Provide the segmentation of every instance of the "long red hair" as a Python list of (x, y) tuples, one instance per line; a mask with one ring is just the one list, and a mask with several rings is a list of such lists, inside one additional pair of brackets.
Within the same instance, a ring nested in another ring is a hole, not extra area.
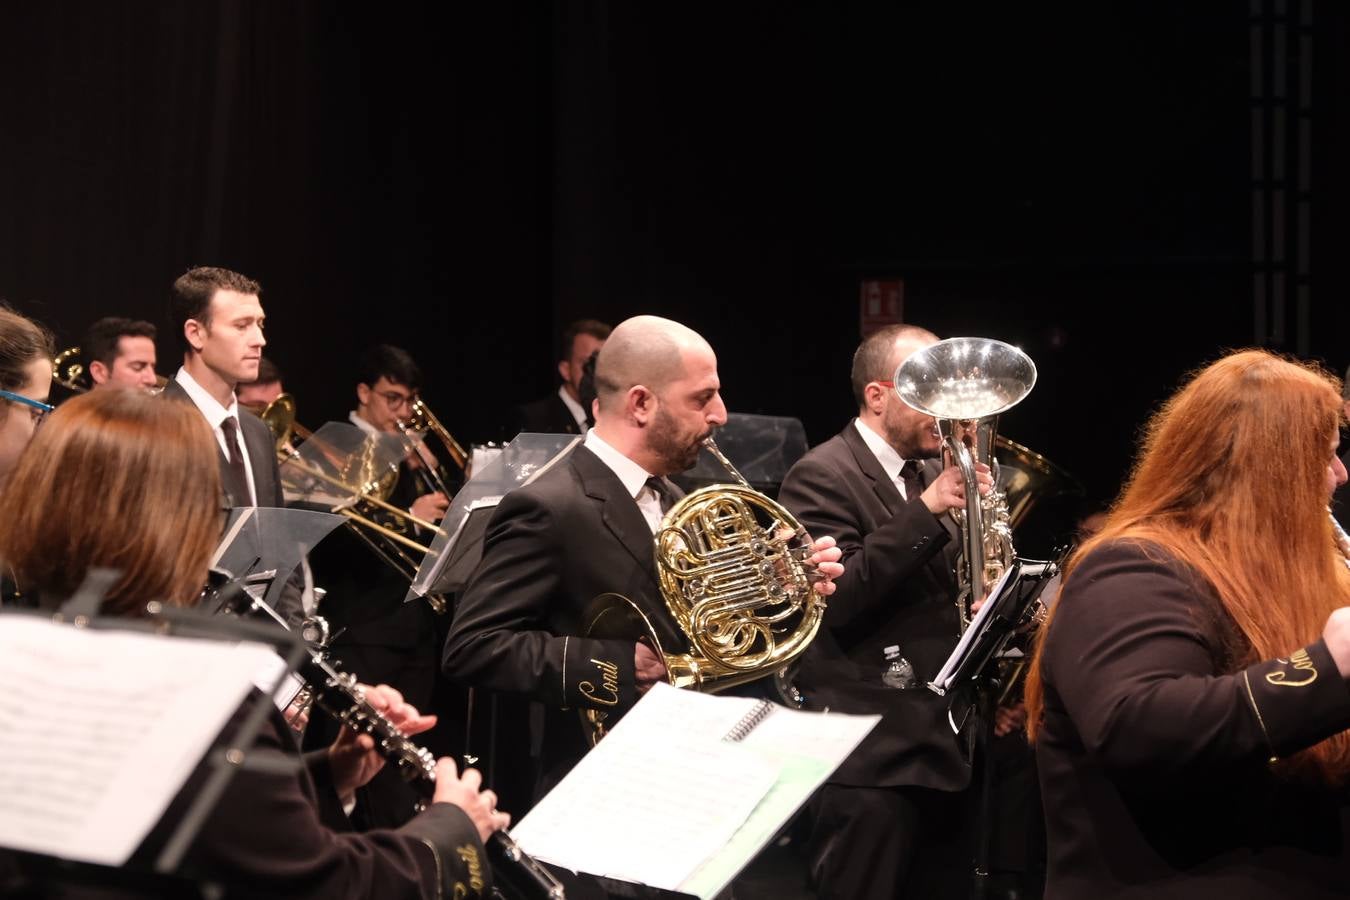
[[(1065, 586), (1071, 585), (1074, 566), (1101, 544), (1124, 539), (1150, 544), (1188, 566), (1212, 585), (1241, 638), (1237, 646), (1226, 648), (1235, 670), (1260, 660), (1282, 657), (1319, 639), (1329, 613), (1350, 602), (1350, 572), (1336, 547), (1327, 510), (1327, 469), (1342, 416), (1339, 380), (1322, 369), (1258, 349), (1231, 353), (1203, 369), (1166, 402), (1147, 427), (1133, 471), (1100, 532), (1075, 551), (1066, 568)], [(1295, 756), (1289, 766), (1314, 765), (1327, 780), (1342, 781), (1350, 774), (1350, 735), (1342, 732)], [(1042, 645), (1053, 623), (1053, 611), (1032, 662), (1025, 690), (1029, 736), (1034, 740), (1043, 713)]]

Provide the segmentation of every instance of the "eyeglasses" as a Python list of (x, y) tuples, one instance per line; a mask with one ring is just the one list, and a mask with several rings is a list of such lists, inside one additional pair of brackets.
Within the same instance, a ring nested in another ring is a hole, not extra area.
[(19, 403), (28, 407), (35, 426), (41, 424), (48, 414), (54, 410), (54, 406), (7, 390), (0, 390), (0, 399)]
[(414, 402), (414, 397), (393, 391), (376, 391), (375, 393), (382, 397), (391, 409), (397, 409)]

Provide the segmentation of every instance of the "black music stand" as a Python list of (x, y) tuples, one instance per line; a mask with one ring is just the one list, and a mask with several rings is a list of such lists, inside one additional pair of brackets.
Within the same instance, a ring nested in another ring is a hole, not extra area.
[[(975, 716), (975, 739), (982, 760), (977, 847), (971, 895), (978, 900), (986, 897), (990, 876), (989, 865), (993, 784), (989, 750), (993, 739), (994, 716), (1000, 694), (1001, 678), (997, 668), (1001, 653), (1018, 630), (1023, 627), (1029, 611), (1047, 585), (1060, 572), (1061, 553), (1054, 562), (1015, 559), (992, 590), (951, 655), (928, 688), (949, 699), (949, 719), (955, 733), (960, 733), (973, 709)], [(965, 704), (965, 712), (957, 717), (955, 710), (958, 704)]]
[[(308, 656), (309, 650), (300, 636), (266, 623), (209, 615), (197, 610), (150, 603), (144, 620), (99, 615), (106, 591), (120, 574), (108, 569), (94, 569), (55, 615), (55, 621), (93, 630), (118, 630), (161, 633), (166, 626), (175, 636), (234, 642), (245, 641), (271, 645), (285, 662), (268, 691), (269, 701), (254, 703), (230, 738), (228, 746), (216, 746), (203, 758), (210, 769), (208, 777), (159, 852), (151, 870), (127, 869), (52, 857), (41, 854), (12, 851), (24, 874), (39, 881), (24, 888), (39, 898), (49, 886), (99, 885), (147, 892), (147, 896), (184, 897), (219, 897), (221, 887), (177, 876), (176, 869), (237, 770), (298, 770), (302, 762), (277, 753), (252, 751), (258, 734), (269, 713), (270, 697)], [(0, 615), (51, 615), (27, 610), (0, 610)]]

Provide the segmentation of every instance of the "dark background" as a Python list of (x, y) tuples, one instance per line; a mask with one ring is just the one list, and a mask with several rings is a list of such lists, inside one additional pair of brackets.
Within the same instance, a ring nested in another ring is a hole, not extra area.
[[(715, 345), (730, 409), (801, 417), (813, 444), (833, 434), (852, 413), (846, 369), (857, 340), (860, 278), (903, 277), (906, 318), (945, 335), (972, 334), (1017, 342), (1037, 361), (1041, 379), (1028, 400), (1003, 418), (1000, 429), (1078, 474), (1098, 500), (1109, 500), (1126, 468), (1137, 427), (1184, 373), (1229, 348), (1260, 342), (1344, 368), (1349, 361), (1345, 235), (1350, 183), (1340, 167), (1350, 149), (1345, 9), (1333, 2), (1006, 4), (643, 4), (564, 2), (350, 6), (320, 2), (129, 2), (9, 4), (0, 13), (0, 298), (54, 327), (64, 347), (101, 314), (162, 318), (169, 283), (192, 264), (226, 265), (261, 280), (272, 355), (311, 427), (350, 408), (354, 353), (375, 340), (404, 345), (423, 363), (429, 404), (464, 443), (498, 438), (506, 407), (553, 389), (553, 334), (569, 319), (659, 313), (686, 321)], [(1264, 312), (1253, 291), (1253, 59), (1302, 21), (1292, 57), (1312, 56), (1306, 311)], [(172, 340), (160, 335), (161, 371), (176, 369)]]

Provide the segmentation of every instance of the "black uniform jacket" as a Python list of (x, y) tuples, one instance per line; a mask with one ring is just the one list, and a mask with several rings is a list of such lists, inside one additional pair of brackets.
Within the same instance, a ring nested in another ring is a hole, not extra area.
[[(490, 869), (475, 827), (464, 812), (451, 804), (435, 803), (400, 829), (353, 833), (331, 784), (323, 751), (304, 756), (305, 767), (293, 772), (259, 772), (241, 768), (234, 776), (180, 865), (181, 875), (224, 882), (231, 897), (342, 898), (385, 898), (486, 897), (490, 895)], [(150, 867), (204, 783), (209, 770), (203, 765), (193, 774), (131, 862)], [(274, 713), (264, 725), (254, 747), (293, 755), (299, 752), (284, 721)], [(225, 728), (226, 735), (243, 723), (242, 707)], [(271, 702), (256, 693), (253, 702)]]
[[(813, 538), (833, 536), (841, 549), (845, 571), (829, 601), (822, 628), (802, 658), (796, 681), (810, 709), (883, 715), (882, 721), (830, 779), (831, 783), (855, 786), (915, 786), (954, 791), (966, 787), (971, 774), (947, 719), (945, 700), (923, 686), (935, 676), (959, 639), (952, 557), (956, 544), (946, 516), (940, 522), (916, 496), (906, 502), (851, 422), (840, 434), (810, 451), (787, 473), (778, 500), (798, 517)], [(899, 645), (902, 656), (911, 662), (919, 686), (901, 691), (882, 685), (885, 646)], [(921, 477), (925, 486), (941, 471), (936, 460), (923, 465)]]
[(555, 391), (549, 395), (521, 406), (517, 410), (518, 431), (532, 433), (551, 433), (580, 434), (580, 429), (571, 411)]
[[(266, 424), (254, 414), (241, 407), (238, 411), (241, 437), (245, 444), (253, 477), (258, 506), (280, 508), (286, 505), (280, 478), (275, 439)], [(302, 596), (303, 576), (298, 568), (291, 573), (278, 601), (278, 612), (289, 622), (296, 623), (304, 616)], [(218, 443), (215, 444), (227, 505), (235, 508), (253, 506), (252, 498), (231, 489), (230, 465)], [(163, 391), (163, 397), (193, 405), (192, 399), (176, 380), (170, 378)]]
[(659, 631), (657, 636), (666, 652), (682, 652), (688, 647), (662, 601), (656, 579), (653, 535), (635, 502), (613, 471), (583, 445), (532, 482), (507, 494), (495, 510), (487, 529), (482, 558), (460, 597), (443, 654), (444, 674), (463, 684), (528, 696), (545, 706), (541, 756), (543, 790), (555, 783), (585, 752), (586, 744), (576, 709), (622, 711), (635, 700), (634, 647), (637, 636), (602, 639), (585, 637), (584, 613), (596, 596), (617, 592), (637, 604)]
[(1156, 547), (1117, 541), (1094, 550), (1068, 576), (1044, 641), (1044, 716), (1036, 747), (1046, 817), (1049, 853), (1047, 898), (1242, 898), (1346, 896), (1350, 889), (1350, 827), (1344, 790), (1272, 770), (1270, 759), (1288, 756), (1350, 726), (1350, 692), (1321, 640), (1286, 657), (1240, 667), (1228, 658), (1235, 630), (1208, 584)]

